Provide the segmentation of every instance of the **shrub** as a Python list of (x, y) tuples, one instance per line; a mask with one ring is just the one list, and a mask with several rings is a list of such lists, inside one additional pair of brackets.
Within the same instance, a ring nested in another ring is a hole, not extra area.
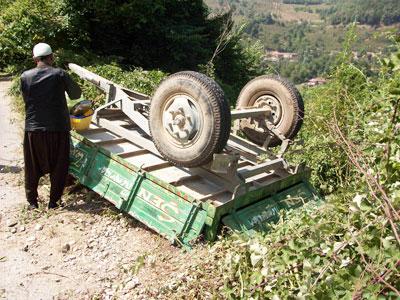
[(3, 4), (4, 9), (0, 12), (0, 31), (2, 32), (0, 36), (0, 69), (10, 65), (18, 65), (20, 69), (29, 68), (32, 64), (32, 46), (37, 43), (44, 42), (51, 44), (54, 50), (66, 44), (65, 35), (66, 18), (62, 16), (58, 13), (60, 8), (60, 1), (50, 1), (38, 0), (36, 1), (22, 0), (10, 2), (7, 6)]
[[(330, 193), (323, 205), (308, 203), (302, 208), (285, 213), (268, 234), (259, 234), (250, 238), (236, 234), (221, 240), (209, 248), (209, 257), (202, 255), (184, 275), (185, 285), (173, 279), (160, 289), (160, 294), (178, 297), (245, 299), (397, 299), (400, 295), (400, 250), (399, 223), (400, 191), (400, 51), (383, 60), (379, 77), (367, 77), (350, 60), (349, 48), (347, 44), (327, 85), (310, 91), (306, 96), (307, 119), (302, 134), (306, 144), (304, 159), (314, 167), (323, 166), (315, 170), (314, 182), (327, 185), (321, 189)], [(214, 291), (205, 297), (205, 291)]]
[[(134, 90), (144, 94), (151, 95), (156, 87), (157, 87), (166, 74), (158, 70), (146, 71), (140, 68), (128, 70), (123, 70), (120, 66), (110, 64), (108, 65), (99, 65), (86, 67), (91, 71), (126, 88)], [(87, 99), (92, 100), (97, 107), (104, 104), (105, 99), (104, 94), (99, 92), (97, 88), (91, 83), (75, 78), (80, 81), (83, 92), (83, 96)]]

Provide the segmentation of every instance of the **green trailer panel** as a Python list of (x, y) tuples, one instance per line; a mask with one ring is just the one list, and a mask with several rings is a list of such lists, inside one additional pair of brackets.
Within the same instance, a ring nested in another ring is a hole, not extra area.
[(177, 241), (186, 245), (201, 234), (206, 218), (206, 211), (202, 210), (199, 205), (187, 201), (150, 180), (144, 171), (134, 171), (135, 167), (126, 162), (122, 164), (118, 158), (104, 150), (84, 139), (79, 139), (76, 134), (72, 134), (72, 145), (70, 171), (80, 182), (111, 202), (119, 209), (126, 212), (172, 241)]
[(249, 235), (253, 234), (256, 231), (264, 231), (268, 230), (268, 224), (276, 223), (279, 219), (279, 210), (287, 210), (297, 208), (301, 206), (305, 203), (311, 200), (318, 200), (317, 195), (310, 185), (305, 182), (301, 182), (278, 193), (272, 195), (256, 203), (232, 212), (222, 219), (223, 223), (234, 231), (243, 232)]

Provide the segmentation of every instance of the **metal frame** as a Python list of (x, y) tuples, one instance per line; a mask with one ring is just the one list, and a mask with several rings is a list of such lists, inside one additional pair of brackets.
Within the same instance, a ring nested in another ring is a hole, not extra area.
[[(266, 139), (263, 148), (238, 136), (239, 127), (238, 123), (240, 119), (253, 117), (259, 115), (263, 115), (268, 116), (272, 111), (267, 108), (243, 108), (231, 111), (231, 117), (235, 122), (229, 139), (225, 148), (225, 152), (221, 154), (214, 154), (214, 160), (209, 164), (197, 169), (199, 173), (210, 172), (227, 183), (224, 185), (231, 190), (237, 191), (239, 186), (246, 184), (250, 178), (269, 171), (274, 171), (282, 176), (296, 173), (299, 168), (290, 168), (284, 160), (283, 156), (291, 141), (284, 136), (273, 124), (266, 120), (266, 125), (270, 132), (270, 136)], [(75, 64), (69, 64), (69, 68), (81, 78), (90, 82), (106, 94), (106, 103), (95, 110), (93, 121), (99, 126), (107, 129), (117, 135), (159, 156), (161, 156), (157, 149), (151, 141), (148, 119), (148, 113), (150, 102), (150, 96), (127, 89), (106, 79)], [(143, 131), (143, 136), (134, 135), (126, 128), (114, 124), (106, 118), (112, 114), (122, 114), (126, 116)], [(278, 155), (273, 154), (268, 148), (268, 143), (274, 135), (283, 141)], [(253, 164), (252, 168), (241, 169), (238, 165), (239, 157)], [(269, 161), (259, 164), (260, 155), (266, 157)]]

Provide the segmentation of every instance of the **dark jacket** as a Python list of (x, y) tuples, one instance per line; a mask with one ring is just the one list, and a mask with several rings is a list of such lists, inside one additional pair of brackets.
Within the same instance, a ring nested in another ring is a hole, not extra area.
[(66, 101), (65, 91), (71, 99), (78, 99), (81, 95), (81, 88), (72, 80), (67, 72), (61, 69), (48, 66), (42, 66), (24, 72), (21, 77), (21, 89), (25, 105), (25, 110), (26, 114), (25, 121), (25, 131), (49, 131), (54, 132), (67, 131), (71, 130), (70, 125), (69, 114)]

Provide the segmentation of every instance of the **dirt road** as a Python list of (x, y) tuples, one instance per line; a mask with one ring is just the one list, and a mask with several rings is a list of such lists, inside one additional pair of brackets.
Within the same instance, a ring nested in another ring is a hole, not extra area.
[[(163, 298), (162, 289), (172, 279), (178, 278), (186, 268), (183, 262), (190, 260), (190, 255), (171, 245), (165, 240), (128, 216), (121, 214), (104, 200), (84, 188), (79, 191), (64, 195), (65, 208), (51, 212), (43, 208), (36, 212), (26, 212), (23, 184), (23, 166), (21, 148), (21, 122), (12, 117), (10, 104), (12, 99), (6, 95), (10, 82), (0, 80), (0, 150), (0, 275), (0, 299), (140, 299)], [(43, 207), (47, 204), (49, 191), (48, 180), (43, 180), (39, 192)]]

